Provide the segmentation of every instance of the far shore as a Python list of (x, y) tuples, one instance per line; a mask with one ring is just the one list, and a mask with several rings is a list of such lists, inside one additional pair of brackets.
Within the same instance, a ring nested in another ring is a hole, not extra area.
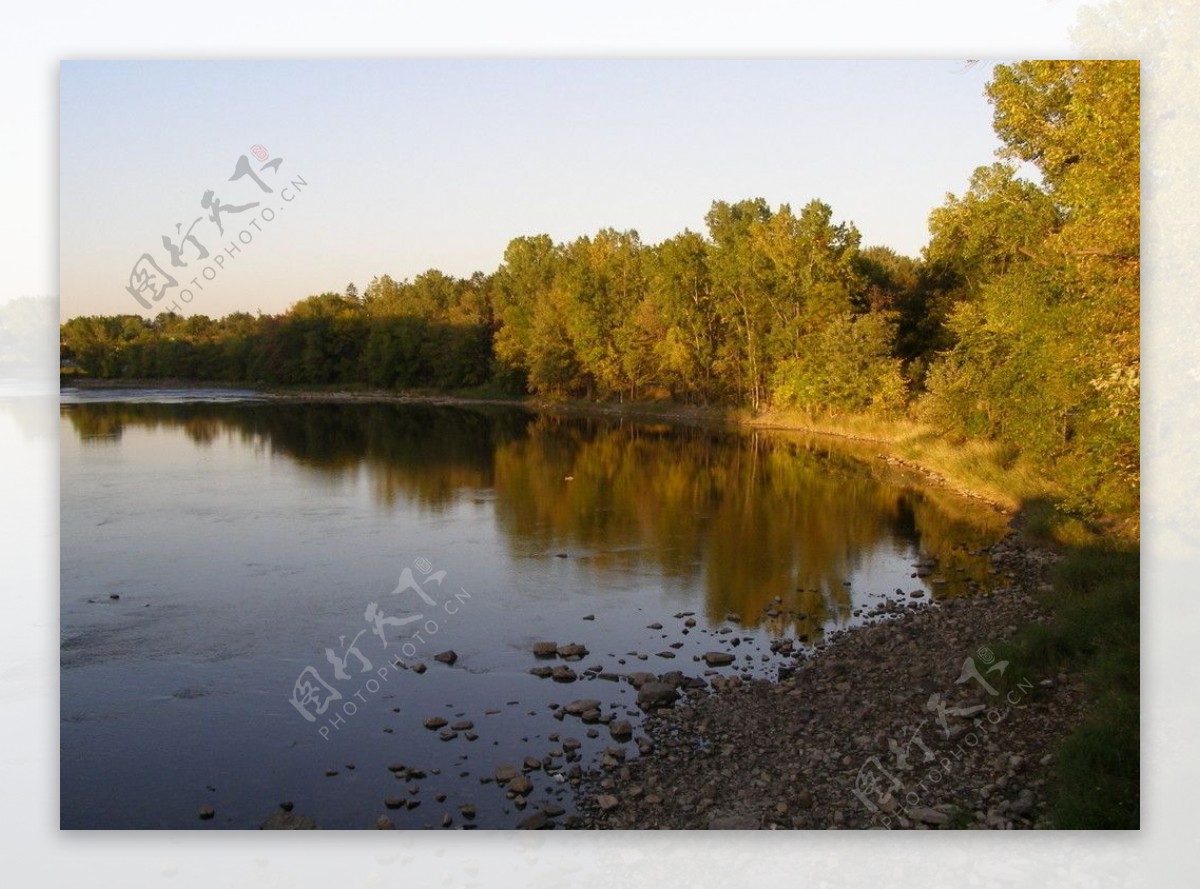
[(536, 413), (572, 416), (605, 416), (690, 425), (706, 425), (800, 433), (874, 444), (887, 451), (876, 456), (897, 468), (920, 475), (925, 482), (981, 502), (1002, 513), (1013, 516), (1020, 512), (1022, 493), (1000, 489), (995, 483), (973, 479), (940, 461), (927, 459), (920, 450), (905, 446), (920, 432), (917, 426), (901, 421), (883, 422), (860, 418), (829, 418), (818, 420), (793, 412), (756, 411), (728, 406), (692, 405), (670, 402), (608, 402), (548, 399), (543, 397), (351, 388), (336, 389), (271, 387), (252, 383), (212, 382), (181, 379), (104, 379), (62, 377), (60, 386), (93, 390), (116, 389), (159, 389), (230, 390), (252, 392), (268, 400), (281, 402), (374, 403), (512, 407)]

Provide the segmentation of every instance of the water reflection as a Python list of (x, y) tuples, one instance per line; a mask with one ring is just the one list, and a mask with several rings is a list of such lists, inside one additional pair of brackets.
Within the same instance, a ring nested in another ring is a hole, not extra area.
[(999, 533), (999, 519), (912, 484), (899, 484), (870, 448), (794, 435), (530, 414), (519, 410), (403, 404), (157, 403), (64, 404), (63, 415), (83, 444), (119, 443), (124, 432), (132, 427), (179, 432), (201, 449), (223, 440), (285, 458), (334, 484), (365, 478), (377, 507), (407, 506), (434, 516), (465, 500), (489, 506), (512, 559), (548, 559), (564, 553), (597, 589), (619, 574), (656, 574), (664, 591), (684, 591), (695, 609), (703, 591), (702, 615), (714, 625), (733, 615), (742, 626), (762, 627), (774, 636), (818, 637), (830, 624), (847, 624), (864, 605), (862, 588), (875, 595), (913, 588), (911, 559), (917, 552), (937, 558), (937, 595), (958, 595), (984, 579), (986, 565), (969, 552)]

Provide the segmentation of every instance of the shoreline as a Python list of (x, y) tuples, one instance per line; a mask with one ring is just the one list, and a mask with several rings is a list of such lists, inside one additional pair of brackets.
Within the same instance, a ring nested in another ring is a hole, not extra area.
[(250, 384), (219, 383), (212, 384), (191, 380), (158, 379), (144, 380), (99, 380), (86, 378), (72, 383), (61, 382), (60, 389), (71, 386), (84, 390), (125, 389), (233, 390), (252, 392), (274, 402), (291, 403), (412, 404), (471, 407), (495, 406), (521, 409), (529, 412), (563, 416), (624, 418), (698, 426), (713, 426), (740, 430), (804, 434), (880, 446), (892, 453), (877, 454), (876, 458), (899, 470), (918, 474), (923, 482), (975, 501), (1011, 518), (1020, 516), (1019, 498), (1005, 499), (947, 476), (945, 468), (898, 454), (901, 446), (895, 439), (880, 435), (869, 435), (853, 429), (807, 423), (773, 412), (754, 414), (746, 409), (728, 407), (685, 405), (674, 403), (618, 403), (539, 399), (535, 397), (494, 397), (368, 389), (357, 390), (277, 389)]
[(1020, 627), (1049, 617), (1034, 597), (1058, 557), (1022, 542), (1014, 531), (990, 550), (992, 562), (1004, 579), (991, 593), (968, 599), (951, 599), (880, 615), (875, 622), (840, 632), (814, 655), (795, 655), (795, 666), (775, 681), (744, 681), (736, 675), (710, 679), (712, 690), (679, 688), (680, 704), (650, 713), (642, 728), (647, 736), (643, 756), (628, 764), (611, 757), (585, 776), (575, 790), (583, 827), (615, 829), (1049, 829), (1057, 745), (1078, 725), (1091, 701), (1081, 674), (1039, 676), (1004, 660), (990, 647), (1012, 637)]

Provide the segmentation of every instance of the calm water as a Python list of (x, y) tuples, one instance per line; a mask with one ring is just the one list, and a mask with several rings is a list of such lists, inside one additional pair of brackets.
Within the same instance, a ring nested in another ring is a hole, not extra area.
[[(637, 725), (636, 691), (584, 670), (705, 673), (704, 651), (730, 651), (737, 662), (716, 672), (774, 677), (780, 663), (768, 646), (784, 636), (814, 644), (901, 590), (951, 597), (987, 581), (985, 561), (969, 554), (1002, 532), (996, 515), (892, 476), (872, 450), (795, 436), (540, 415), (502, 408), (271, 403), (244, 392), (64, 392), (61, 419), (61, 824), (65, 827), (255, 828), (285, 799), (325, 828), (364, 828), (385, 812), (400, 828), (440, 827), (443, 813), (462, 826), (459, 805), (473, 804), (479, 827), (510, 827), (551, 798), (571, 812), (570, 786), (554, 779), (566, 762), (531, 775), (535, 787), (523, 814), (496, 784), (480, 782), (498, 767), (562, 750), (551, 734), (579, 739), (585, 769), (614, 743), (606, 727), (553, 718), (554, 705), (585, 697)], [(528, 674), (538, 639), (587, 645), (576, 683), (558, 683)], [(434, 715), (474, 725), (446, 742), (421, 724)], [(913, 563), (924, 554), (940, 559), (935, 578), (915, 578)], [(425, 771), (425, 778), (396, 778), (387, 767), (396, 763)], [(388, 811), (383, 799), (395, 795), (420, 804)], [(447, 649), (458, 655), (451, 667), (433, 659)], [(213, 806), (215, 819), (198, 820), (201, 805)]]

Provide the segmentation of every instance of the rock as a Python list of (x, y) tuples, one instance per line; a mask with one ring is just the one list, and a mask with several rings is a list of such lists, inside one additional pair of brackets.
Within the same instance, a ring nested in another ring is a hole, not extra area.
[(590, 614), (583, 616), (581, 620), (590, 621), (595, 621), (595, 614)]
[(532, 651), (535, 656), (541, 658), (548, 658), (557, 656), (558, 646), (556, 642), (548, 641), (541, 641), (533, 643)]
[(529, 673), (540, 678), (548, 678), (553, 676), (553, 668), (544, 665), (542, 666), (536, 666), (530, 669)]
[(755, 830), (759, 828), (758, 820), (750, 815), (735, 813), (716, 813), (709, 817), (707, 828), (711, 830)]
[(627, 741), (632, 738), (633, 730), (631, 723), (626, 720), (616, 720), (609, 725), (610, 733), (615, 740), (622, 741)]
[(535, 812), (518, 823), (518, 829), (525, 830), (540, 830), (550, 827), (550, 818), (545, 812), (540, 810)]
[(334, 777), (338, 775), (339, 771), (334, 768), (328, 768), (324, 771), (325, 777)]
[(593, 699), (579, 699), (568, 703), (564, 708), (567, 714), (575, 716), (579, 716), (588, 711), (599, 709), (601, 702)]
[(473, 722), (468, 720), (462, 720), (454, 723), (450, 726), (451, 730), (463, 732), (474, 728)]
[(395, 830), (396, 826), (391, 819), (384, 815), (380, 815), (373, 827), (378, 830)]
[(596, 800), (597, 805), (601, 811), (606, 812), (613, 810), (619, 805), (619, 800), (615, 796), (607, 794), (597, 795)]
[(560, 658), (572, 660), (577, 660), (587, 655), (589, 651), (583, 644), (572, 643), (557, 648), (557, 653)]
[(499, 784), (504, 784), (510, 782), (517, 777), (519, 773), (515, 766), (508, 765), (501, 765), (496, 768), (494, 774), (495, 781)]
[(574, 682), (577, 678), (577, 674), (569, 667), (565, 665), (560, 665), (553, 668), (550, 675), (553, 681), (563, 683)]
[(440, 740), (444, 742), (450, 741), (458, 737), (458, 733), (450, 728), (439, 733)]
[(527, 796), (533, 789), (533, 782), (526, 776), (522, 775), (518, 775), (508, 783), (508, 789), (516, 794)]
[(412, 672), (419, 675), (425, 673), (427, 669), (427, 665), (420, 662), (415, 664), (410, 668)]
[(672, 705), (678, 697), (679, 693), (674, 685), (655, 681), (643, 684), (638, 691), (637, 703), (644, 708), (663, 707)]
[(647, 626), (648, 629), (659, 630), (663, 628), (662, 624), (658, 622), (654, 622)]
[(656, 674), (644, 671), (638, 671), (628, 675), (627, 680), (637, 690), (646, 683), (656, 681), (658, 678)]
[(449, 665), (453, 665), (458, 659), (457, 653), (452, 650), (448, 650), (443, 652), (439, 653), (434, 656), (434, 660)]
[(404, 806), (406, 802), (404, 798), (393, 796), (390, 796), (384, 799), (385, 806), (389, 809), (398, 809)]
[(704, 653), (702, 657), (708, 666), (713, 667), (722, 666), (730, 664), (735, 660), (734, 654), (729, 653), (712, 651)]
[(202, 820), (209, 820), (213, 818), (215, 814), (215, 811), (213, 807), (206, 805), (202, 805), (198, 811), (198, 817)]
[(911, 818), (927, 824), (938, 825), (946, 824), (949, 820), (949, 816), (935, 809), (919, 806), (905, 809), (905, 813)]
[(448, 722), (446, 719), (439, 716), (432, 716), (423, 720), (423, 725), (426, 729), (433, 730), (437, 730), (446, 726)]
[(312, 818), (287, 811), (280, 810), (268, 817), (260, 826), (260, 830), (318, 830), (318, 825)]
[(658, 657), (666, 659), (672, 659), (676, 657), (676, 653), (672, 651), (668, 650), (664, 650), (656, 653)]
[(476, 815), (476, 807), (472, 804), (463, 804), (458, 809), (465, 820), (474, 820)]

